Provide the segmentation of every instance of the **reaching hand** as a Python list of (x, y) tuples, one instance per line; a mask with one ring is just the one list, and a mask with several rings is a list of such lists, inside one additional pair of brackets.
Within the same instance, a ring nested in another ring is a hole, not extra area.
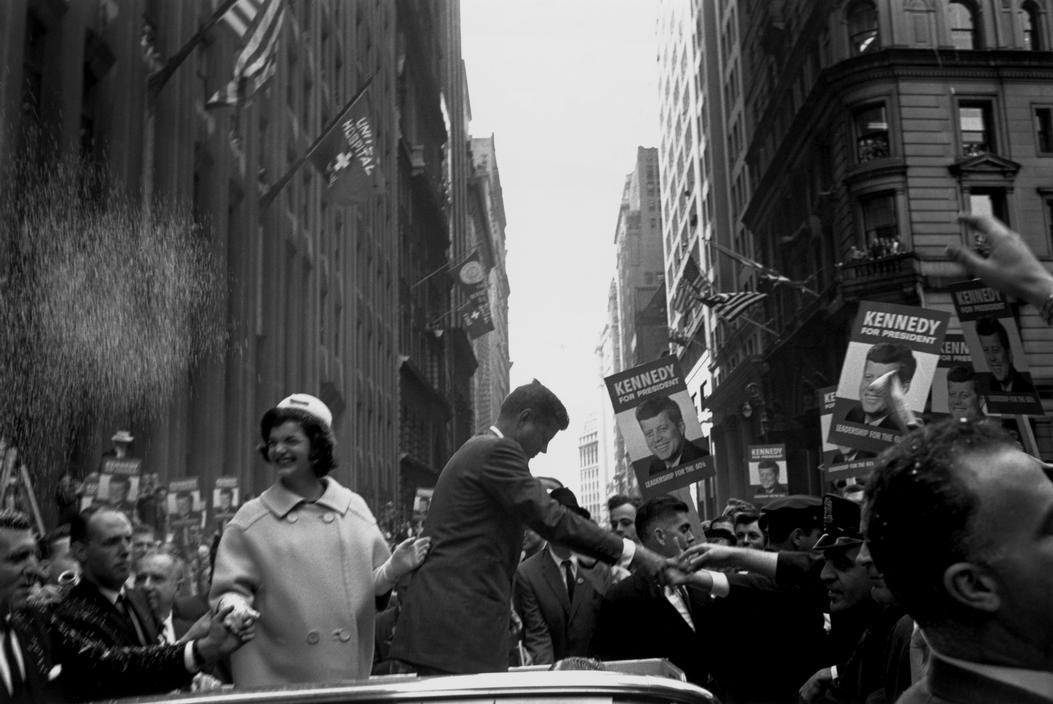
[(424, 560), (430, 548), (430, 537), (414, 538), (410, 537), (400, 543), (390, 557), (391, 570), (390, 574), (395, 580), (420, 566)]
[(989, 215), (961, 215), (958, 220), (976, 231), (983, 237), (989, 250), (987, 259), (961, 246), (953, 245), (947, 247), (947, 254), (965, 267), (968, 272), (981, 278), (986, 284), (1003, 292), (1023, 299), (1040, 309), (1053, 290), (1053, 276), (1038, 260), (1019, 234), (1006, 227), (1003, 223)]
[(219, 604), (217, 614), (224, 614), (223, 625), (236, 635), (241, 636), (253, 631), (256, 621), (261, 614), (252, 608), (240, 598), (229, 598)]
[(199, 654), (208, 662), (212, 662), (233, 652), (255, 636), (255, 617), (247, 626), (243, 618), (241, 630), (237, 632), (228, 627), (227, 623), (235, 611), (235, 605), (231, 603), (217, 611), (211, 618), (208, 634), (197, 641)]
[(736, 568), (740, 566), (740, 559), (747, 549), (733, 546), (727, 546), (715, 543), (697, 543), (685, 551), (680, 558), (682, 567), (690, 571), (694, 571), (701, 568), (714, 569)]
[(812, 675), (799, 690), (799, 696), (801, 701), (807, 704), (815, 701), (829, 689), (833, 684), (832, 671), (828, 668), (822, 668)]

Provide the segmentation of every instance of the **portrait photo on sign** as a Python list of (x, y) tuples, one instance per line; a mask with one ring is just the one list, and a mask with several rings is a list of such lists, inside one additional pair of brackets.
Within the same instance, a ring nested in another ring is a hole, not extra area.
[(708, 444), (702, 436), (702, 430), (687, 390), (666, 396), (658, 394), (646, 398), (634, 408), (620, 414), (619, 423), (628, 452), (638, 475), (654, 476), (709, 455)]
[(753, 498), (762, 500), (775, 498), (788, 495), (788, 485), (786, 455), (785, 445), (781, 444), (774, 445), (748, 445), (749, 454), (747, 463), (750, 492)]
[(167, 498), (167, 509), (170, 516), (177, 518), (198, 515), (202, 512), (203, 508), (199, 490), (189, 490), (169, 491)]
[(138, 499), (140, 476), (136, 475), (101, 473), (99, 477), (97, 488), (97, 494), (100, 501), (111, 507), (122, 509), (134, 506), (134, 502)]
[(236, 487), (216, 487), (212, 493), (212, 507), (217, 511), (232, 511), (239, 506), (239, 489)]

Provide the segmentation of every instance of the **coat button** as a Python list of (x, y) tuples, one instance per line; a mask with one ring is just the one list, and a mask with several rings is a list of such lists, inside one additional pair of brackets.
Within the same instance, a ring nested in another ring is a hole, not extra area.
[(335, 629), (333, 632), (334, 640), (337, 640), (341, 642), (348, 642), (351, 638), (351, 633), (343, 629)]
[(290, 513), (287, 517), (287, 521), (291, 523), (296, 523), (298, 520), (298, 515), (295, 513)]
[(307, 632), (306, 641), (309, 645), (314, 645), (320, 642), (320, 636), (318, 632), (314, 630)]
[(331, 513), (326, 513), (322, 515), (323, 522), (330, 523), (334, 521), (334, 515)]

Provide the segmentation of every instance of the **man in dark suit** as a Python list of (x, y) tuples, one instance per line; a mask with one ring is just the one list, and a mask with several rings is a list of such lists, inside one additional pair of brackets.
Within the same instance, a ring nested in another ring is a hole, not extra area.
[(138, 561), (135, 578), (135, 585), (146, 597), (152, 612), (160, 625), (160, 634), (166, 643), (176, 643), (190, 628), (195, 621), (179, 617), (174, 613), (173, 608), (176, 594), (185, 580), (185, 573), (183, 561), (169, 553), (155, 550), (147, 553)]
[[(597, 657), (607, 660), (651, 658), (665, 658), (684, 671), (689, 682), (707, 687), (710, 681), (711, 647), (718, 630), (709, 630), (710, 600), (708, 593), (692, 584), (666, 588), (640, 574), (634, 574), (610, 588), (601, 606), (591, 649)], [(674, 496), (662, 496), (647, 500), (638, 510), (636, 521), (637, 534), (644, 546), (666, 557), (675, 557), (695, 540), (688, 516), (688, 506)]]
[[(532, 664), (550, 664), (567, 657), (583, 657), (588, 655), (598, 609), (606, 587), (594, 572), (579, 563), (578, 556), (565, 546), (557, 543), (549, 543), (546, 547), (520, 564), (515, 581), (515, 605), (524, 625), (524, 644), (531, 657)], [(580, 507), (574, 494), (568, 488), (556, 488), (550, 495), (569, 509), (589, 520), (590, 512)]]
[(996, 425), (948, 419), (912, 432), (885, 456), (866, 488), (865, 536), (869, 550), (890, 591), (919, 625), (932, 651), (926, 675), (903, 694), (901, 704), (959, 704), (978, 702), (993, 704), (1053, 703), (1053, 616), (1050, 606), (1053, 583), (1053, 489), (1048, 466), (1020, 450), (1012, 438)]
[(681, 578), (661, 556), (596, 526), (553, 500), (529, 470), (527, 461), (546, 449), (552, 437), (570, 423), (564, 406), (551, 391), (536, 381), (515, 389), (503, 403), (496, 426), (469, 440), (452, 456), (438, 479), (422, 534), (432, 538), (428, 558), (416, 572), (407, 590), (390, 652), (408, 670), (424, 674), (488, 672), (507, 669), (510, 646), (509, 626), (513, 579), (519, 560), (525, 524), (544, 538), (609, 563), (631, 564), (651, 577)]
[[(42, 576), (36, 544), (28, 517), (18, 512), (0, 511), (0, 610), (4, 623), (0, 656), (6, 666), (0, 669), (0, 701), (49, 703), (161, 693), (189, 682), (185, 653), (196, 648), (192, 645), (115, 648), (87, 639), (82, 633), (53, 617), (48, 606), (26, 606), (32, 590)], [(216, 617), (207, 636), (200, 640), (196, 650), (203, 658), (213, 659), (233, 650), (240, 642), (223, 628), (222, 618)]]
[(653, 456), (648, 461), (648, 476), (654, 476), (675, 467), (709, 455), (709, 450), (692, 442), (685, 437), (685, 424), (679, 404), (672, 397), (662, 396), (654, 396), (643, 401), (635, 410), (635, 416), (644, 435), (647, 445)]
[(64, 694), (71, 702), (149, 694), (159, 694), (189, 685), (193, 676), (208, 664), (232, 652), (242, 643), (223, 626), (222, 613), (214, 616), (207, 637), (168, 646), (160, 640), (160, 625), (144, 596), (135, 590), (123, 588), (130, 571), (131, 527), (125, 515), (109, 509), (89, 510), (77, 516), (71, 526), (71, 547), (82, 567), (81, 580), (56, 607), (48, 623), (53, 657), (62, 664)]

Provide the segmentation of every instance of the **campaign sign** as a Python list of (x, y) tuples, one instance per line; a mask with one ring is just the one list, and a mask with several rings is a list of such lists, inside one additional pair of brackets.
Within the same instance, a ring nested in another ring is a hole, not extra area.
[(133, 458), (119, 458), (109, 457), (103, 459), (96, 489), (98, 502), (109, 507), (135, 515), (134, 507), (139, 495), (141, 460)]
[(785, 444), (775, 444), (771, 445), (748, 445), (748, 451), (749, 455), (748, 466), (750, 490), (754, 501), (762, 504), (779, 497), (786, 497), (789, 493), (787, 486), (786, 453)]
[(950, 332), (946, 335), (941, 351), (934, 377), (930, 397), (930, 410), (933, 415), (939, 417), (950, 415), (959, 418), (984, 418), (983, 397), (979, 390), (978, 382), (967, 342), (961, 332)]
[(871, 458), (893, 444), (902, 432), (891, 415), (886, 400), (881, 394), (869, 389), (870, 383), (889, 372), (896, 372), (903, 386), (906, 405), (920, 415), (925, 406), (950, 316), (946, 312), (879, 302), (862, 301), (852, 331), (836, 394), (833, 416), (828, 441), (848, 449), (842, 460), (848, 462)]
[(605, 378), (618, 425), (644, 498), (659, 496), (690, 485), (714, 475), (714, 466), (698, 418), (675, 357), (667, 354), (659, 359)]
[[(867, 476), (877, 463), (875, 458), (846, 446), (840, 446), (828, 440), (836, 399), (837, 386), (831, 386), (818, 389), (820, 416), (820, 422), (823, 468), (827, 480), (832, 482), (836, 480), (854, 478), (858, 476)], [(854, 457), (861, 453), (864, 457)]]
[(222, 476), (216, 478), (212, 496), (212, 513), (213, 519), (217, 525), (223, 525), (231, 519), (240, 505), (239, 486), (239, 478), (232, 476)]
[(169, 482), (167, 498), (167, 511), (170, 517), (170, 524), (173, 529), (190, 526), (196, 526), (200, 527), (204, 508), (199, 489), (197, 478), (189, 478)]
[(979, 280), (957, 283), (949, 287), (976, 373), (976, 388), (986, 400), (987, 411), (993, 414), (1044, 415), (1041, 401), (1033, 382), (1015, 318), (1004, 296), (1000, 291), (986, 286)]

